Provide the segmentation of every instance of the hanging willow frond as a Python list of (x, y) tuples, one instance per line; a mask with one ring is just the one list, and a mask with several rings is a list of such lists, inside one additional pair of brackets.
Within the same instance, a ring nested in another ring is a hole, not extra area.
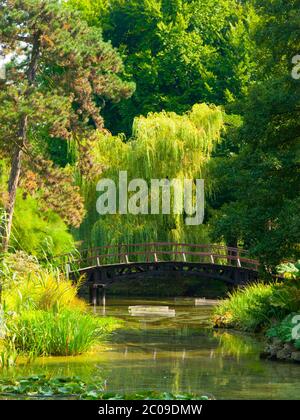
[[(108, 134), (99, 133), (99, 138), (95, 143), (94, 158), (103, 169), (102, 177), (113, 179), (118, 186), (119, 170), (127, 170), (129, 180), (136, 178), (142, 178), (148, 182), (152, 179), (192, 179), (201, 178), (205, 172), (206, 165), (214, 148), (218, 143), (223, 126), (223, 111), (218, 107), (202, 104), (195, 104), (190, 112), (181, 116), (174, 113), (151, 113), (146, 117), (141, 116), (135, 119), (133, 126), (133, 137), (126, 143), (122, 137), (114, 137)], [(93, 245), (98, 245), (156, 241), (195, 242), (208, 242), (207, 226), (202, 225), (189, 227), (185, 225), (184, 214), (180, 215), (173, 214), (167, 215), (116, 215), (100, 216), (96, 211), (96, 201), (98, 197), (96, 190), (96, 184), (99, 179), (93, 181), (80, 177), (79, 186), (84, 197), (87, 210), (87, 215), (79, 231), (80, 238)], [(206, 190), (210, 189), (210, 180), (206, 179)]]

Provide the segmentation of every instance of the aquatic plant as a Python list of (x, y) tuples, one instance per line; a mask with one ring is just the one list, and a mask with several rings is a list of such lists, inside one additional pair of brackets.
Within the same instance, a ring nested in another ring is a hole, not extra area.
[(14, 341), (14, 337), (12, 337), (8, 342), (2, 339), (0, 339), (0, 367), (1, 369), (5, 368), (9, 368), (15, 365), (17, 361), (18, 355), (18, 353), (15, 347)]
[(104, 390), (103, 389), (102, 383), (98, 384), (94, 383), (88, 385), (82, 381), (79, 377), (59, 377), (49, 378), (44, 375), (32, 375), (27, 377), (23, 377), (16, 379), (4, 379), (0, 380), (0, 395), (7, 395), (18, 396), (22, 395), (28, 397), (43, 397), (66, 396), (81, 396), (93, 391), (99, 393)]
[(57, 271), (47, 269), (41, 266), (36, 259), (22, 252), (18, 252), (15, 254), (7, 255), (2, 262), (2, 269), (3, 289), (2, 294), (4, 331), (0, 355), (0, 364), (6, 366), (12, 362), (16, 355), (21, 353), (31, 357), (47, 355), (73, 355), (85, 352), (101, 339), (105, 339), (106, 335), (115, 329), (121, 322), (111, 318), (100, 318), (88, 313), (86, 302), (78, 298), (77, 293), (80, 285), (80, 281), (75, 284)]
[(78, 377), (61, 377), (47, 378), (46, 375), (32, 375), (34, 376), (24, 377), (17, 379), (4, 379), (0, 380), (0, 395), (5, 396), (10, 396), (32, 398), (59, 398), (57, 397), (67, 398), (89, 400), (206, 400), (211, 399), (207, 396), (199, 396), (192, 394), (188, 394), (184, 393), (176, 394), (165, 392), (152, 391), (127, 394), (123, 394), (111, 392), (105, 392), (102, 383), (86, 383)]
[(8, 343), (13, 338), (15, 347), (18, 352), (38, 356), (44, 356), (53, 355), (60, 356), (77, 355), (91, 350), (92, 346), (105, 338), (107, 334), (118, 326), (119, 322), (111, 318), (104, 318), (96, 317), (90, 314), (72, 310), (65, 309), (59, 312), (51, 311), (29, 310), (22, 312), (7, 320), (8, 333), (5, 339)]

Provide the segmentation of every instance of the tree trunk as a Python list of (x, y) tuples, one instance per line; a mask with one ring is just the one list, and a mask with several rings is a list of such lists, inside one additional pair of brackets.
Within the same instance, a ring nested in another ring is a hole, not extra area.
[[(6, 227), (3, 234), (2, 247), (2, 252), (7, 252), (11, 234), (13, 217), (16, 198), (17, 190), (21, 169), (23, 150), (27, 142), (27, 137), (28, 115), (22, 115), (20, 119), (20, 124), (18, 136), (12, 161), (8, 185), (8, 190), (9, 196), (8, 203), (6, 207), (7, 215)], [(25, 94), (25, 98), (30, 94), (32, 86), (35, 81), (40, 50), (40, 38), (41, 32), (37, 31), (33, 37), (33, 41), (31, 57), (27, 72), (28, 88)]]
[(19, 137), (20, 141), (20, 146), (16, 144), (15, 150), (12, 161), (11, 169), (9, 178), (8, 187), (9, 199), (6, 208), (7, 215), (6, 228), (3, 236), (2, 249), (3, 252), (7, 252), (12, 228), (12, 223), (13, 217), (16, 198), (17, 189), (21, 170), (21, 165), (23, 152), (22, 149), (26, 143), (27, 135), (27, 116), (21, 117), (21, 120)]

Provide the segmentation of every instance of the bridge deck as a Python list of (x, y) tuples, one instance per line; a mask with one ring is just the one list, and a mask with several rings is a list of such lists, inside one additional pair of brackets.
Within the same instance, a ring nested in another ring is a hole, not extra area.
[(95, 284), (108, 284), (117, 280), (135, 277), (159, 275), (164, 276), (167, 270), (175, 275), (190, 275), (195, 274), (201, 277), (220, 279), (233, 284), (243, 284), (250, 281), (256, 280), (258, 276), (259, 262), (249, 257), (248, 252), (242, 249), (208, 244), (190, 244), (161, 242), (157, 243), (127, 244), (123, 245), (111, 245), (81, 250), (77, 255), (66, 254), (60, 257), (65, 267), (67, 275), (73, 278), (86, 274), (88, 282)]

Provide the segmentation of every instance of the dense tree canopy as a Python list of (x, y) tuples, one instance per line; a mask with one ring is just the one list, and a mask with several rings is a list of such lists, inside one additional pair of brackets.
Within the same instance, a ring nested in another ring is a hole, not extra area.
[[(131, 128), (134, 116), (145, 115), (149, 112), (165, 110), (180, 113), (184, 112), (197, 102), (206, 102), (218, 104), (224, 104), (242, 96), (246, 90), (255, 66), (251, 61), (251, 51), (252, 45), (249, 34), (256, 17), (251, 7), (242, 6), (237, 0), (195, 0), (191, 1), (181, 0), (112, 0), (106, 8), (105, 2), (101, 2), (101, 10), (98, 9), (98, 2), (83, 0), (71, 0), (72, 3), (79, 7), (90, 24), (103, 26), (105, 38), (110, 40), (123, 53), (126, 72), (135, 81), (137, 88), (132, 98), (117, 105), (108, 104), (104, 111), (108, 128), (114, 133), (123, 131), (127, 134), (131, 134)], [(95, 18), (98, 11), (98, 22)]]
[[(7, 249), (11, 228), (17, 188), (22, 167), (22, 158), (28, 170), (23, 178), (23, 186), (43, 193), (39, 198), (46, 201), (47, 206), (58, 212), (71, 225), (80, 225), (84, 211), (77, 189), (71, 185), (72, 178), (67, 170), (60, 170), (43, 156), (45, 138), (59, 138), (71, 141), (78, 140), (82, 135), (91, 137), (94, 129), (103, 130), (103, 119), (100, 113), (99, 99), (109, 98), (112, 102), (131, 95), (133, 86), (121, 80), (119, 76), (123, 70), (121, 58), (109, 43), (102, 41), (101, 29), (89, 28), (76, 12), (66, 8), (56, 1), (20, 0), (11, 0), (0, 3), (0, 39), (2, 54), (10, 59), (0, 94), (0, 145), (3, 156), (12, 156), (7, 198), (3, 197), (8, 216), (3, 246)], [(99, 98), (96, 104), (95, 95)], [(85, 161), (84, 155), (81, 164)]]
[[(94, 244), (140, 239), (186, 239), (216, 241), (249, 248), (254, 256), (259, 257), (267, 269), (273, 268), (283, 259), (299, 257), (299, 111), (300, 67), (299, 0), (70, 0), (66, 1), (10, 0), (0, 2), (0, 37), (1, 53), (7, 56), (6, 79), (0, 81), (0, 144), (2, 172), (1, 177), (1, 204), (9, 216), (8, 229), (17, 195), (17, 217), (23, 204), (36, 220), (59, 215), (70, 227), (80, 227), (75, 233), (76, 238)], [(205, 227), (191, 231), (182, 230), (182, 219), (161, 217), (155, 221), (138, 216), (138, 220), (99, 217), (96, 213), (96, 181), (102, 176), (117, 177), (118, 170), (127, 169), (133, 178), (154, 176), (153, 167), (179, 177), (204, 175), (208, 190)], [(215, 120), (217, 136), (207, 136), (209, 154), (197, 141), (191, 148), (189, 141), (196, 134), (191, 131), (190, 118), (199, 108), (214, 111), (213, 115), (222, 115), (222, 124)], [(178, 129), (171, 133), (167, 131), (168, 124)], [(156, 159), (149, 163), (149, 149)], [(181, 152), (186, 160), (177, 160)], [(3, 187), (8, 180), (8, 190)]]
[[(205, 178), (206, 166), (214, 149), (220, 140), (220, 135), (223, 128), (223, 113), (220, 108), (203, 104), (196, 104), (189, 112), (180, 116), (174, 113), (150, 113), (147, 118), (143, 117), (136, 118), (133, 127), (133, 137), (126, 143), (122, 137), (115, 137), (106, 134), (99, 140), (98, 145), (94, 152), (103, 171), (102, 177), (114, 180), (119, 194), (119, 170), (127, 171), (128, 185), (132, 179), (143, 179), (149, 188), (149, 194), (137, 200), (137, 214), (121, 214), (117, 208), (116, 214), (98, 215), (95, 204), (101, 194), (95, 189), (100, 177), (89, 180), (80, 177), (79, 182), (87, 210), (87, 215), (78, 232), (79, 238), (85, 240), (85, 246), (89, 245), (96, 246), (110, 244), (151, 242), (156, 241), (188, 242), (193, 243), (199, 241), (205, 244), (209, 239), (207, 226), (201, 225), (192, 226), (186, 224), (187, 214), (181, 201), (181, 212), (174, 211), (174, 203), (176, 191), (171, 186), (170, 191), (171, 201), (170, 214), (163, 214), (160, 207), (160, 214), (150, 214), (151, 179), (171, 181), (175, 179), (183, 183), (183, 179), (194, 179)], [(209, 191), (209, 179), (204, 187)], [(133, 194), (129, 192), (129, 199)], [(146, 214), (142, 213), (146, 208)]]
[[(259, 63), (259, 75), (248, 95), (239, 106), (244, 118), (244, 124), (239, 133), (239, 140), (242, 147), (239, 155), (227, 161), (219, 171), (224, 177), (224, 171), (231, 186), (231, 193), (228, 202), (221, 210), (215, 229), (216, 237), (222, 237), (228, 240), (241, 240), (270, 267), (276, 264), (283, 258), (296, 258), (299, 254), (299, 242), (300, 226), (299, 222), (300, 152), (300, 83), (292, 77), (293, 58), (300, 50), (299, 11), (300, 1), (283, 2), (279, 0), (255, 2), (260, 16), (255, 35), (257, 50), (256, 56)], [(221, 184), (220, 191), (225, 191)]]

